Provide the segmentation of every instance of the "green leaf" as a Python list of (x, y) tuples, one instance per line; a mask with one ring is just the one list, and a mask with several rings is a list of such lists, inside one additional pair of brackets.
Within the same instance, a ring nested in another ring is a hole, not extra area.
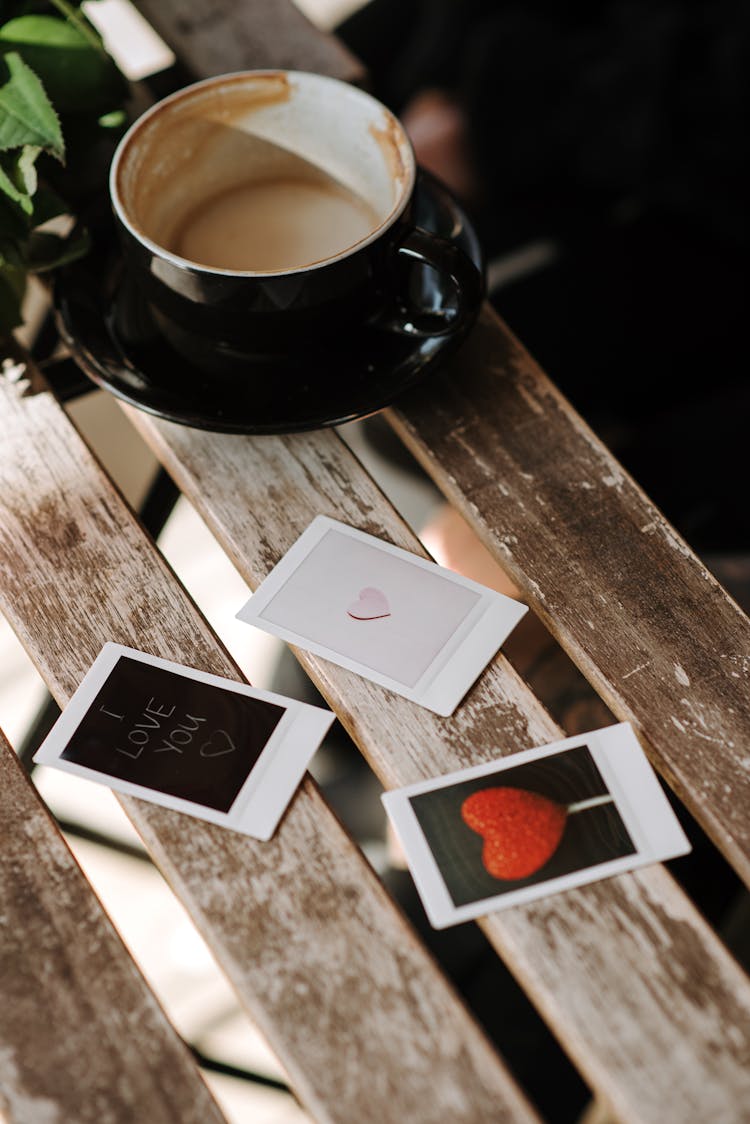
[(0, 150), (7, 150), (27, 145), (38, 146), (62, 161), (64, 157), (64, 143), (58, 118), (38, 77), (16, 52), (10, 51), (0, 63)]
[(83, 113), (99, 116), (119, 106), (127, 96), (127, 86), (111, 58), (105, 51), (97, 32), (78, 15), (75, 25), (52, 15), (27, 15), (12, 20), (0, 29), (0, 52), (15, 50), (39, 77), (51, 101), (60, 113)]
[(121, 129), (127, 124), (127, 113), (122, 109), (117, 109), (104, 114), (100, 117), (98, 123), (103, 129)]
[(17, 159), (15, 155), (10, 157), (6, 154), (4, 159), (0, 156), (0, 191), (23, 211), (25, 215), (31, 215), (33, 208), (33, 201), (29, 193), (17, 186), (17, 178), (18, 174)]
[(39, 146), (24, 145), (19, 152), (13, 153), (13, 157), (8, 171), (16, 187), (27, 196), (31, 196), (36, 192), (38, 184), (35, 162), (41, 150)]
[(21, 304), (25, 290), (26, 278), (24, 273), (16, 269), (3, 265), (0, 269), (0, 336), (9, 334), (12, 330), (22, 323)]
[(70, 213), (70, 207), (59, 195), (46, 184), (37, 187), (36, 171), (34, 161), (40, 150), (29, 146), (19, 152), (9, 153), (0, 153), (0, 239), (26, 239), (31, 229), (39, 226), (58, 215)]

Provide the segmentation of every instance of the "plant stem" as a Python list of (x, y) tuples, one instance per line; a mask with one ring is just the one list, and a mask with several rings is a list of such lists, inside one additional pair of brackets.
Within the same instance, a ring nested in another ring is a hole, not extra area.
[(85, 18), (78, 9), (73, 6), (68, 0), (51, 0), (52, 5), (76, 27), (91, 45), (101, 53), (106, 54), (100, 39), (89, 25)]

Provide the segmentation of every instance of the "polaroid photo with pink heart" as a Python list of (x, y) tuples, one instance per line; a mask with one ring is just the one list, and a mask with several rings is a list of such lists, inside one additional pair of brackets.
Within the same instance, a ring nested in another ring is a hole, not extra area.
[(107, 786), (113, 789), (262, 840), (269, 840), (334, 718), (332, 712), (112, 643), (107, 642), (34, 757), (34, 761)]
[(630, 725), (623, 723), (388, 792), (382, 799), (432, 926), (442, 928), (640, 867), (688, 853), (692, 849)]
[(241, 620), (352, 671), (443, 716), (450, 715), (527, 610), (525, 605), (405, 550), (328, 517), (317, 516), (236, 616)]

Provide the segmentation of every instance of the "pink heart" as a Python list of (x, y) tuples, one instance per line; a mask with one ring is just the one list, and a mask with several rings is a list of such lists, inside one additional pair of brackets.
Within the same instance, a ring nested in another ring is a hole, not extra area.
[(347, 611), (349, 616), (357, 620), (368, 620), (386, 617), (391, 615), (390, 607), (384, 592), (374, 587), (366, 587), (360, 591), (358, 600), (349, 606)]

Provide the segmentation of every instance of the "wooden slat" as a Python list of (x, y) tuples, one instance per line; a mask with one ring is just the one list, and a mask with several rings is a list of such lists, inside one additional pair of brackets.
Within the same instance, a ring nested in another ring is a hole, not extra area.
[[(628, 1121), (735, 1120), (738, 1105), (750, 1102), (750, 983), (663, 868), (654, 867), (488, 917), (483, 929), (522, 982), (590, 1083)], [(416, 539), (333, 431), (283, 437), (243, 438), (196, 432), (127, 408), (130, 417), (202, 515), (250, 585), (255, 587), (317, 513), (335, 517), (423, 555)], [(299, 658), (388, 787), (408, 783), (556, 739), (563, 734), (502, 656), (492, 664), (451, 719), (444, 719), (322, 659), (300, 651)]]
[(0, 817), (3, 827), (3, 853), (0, 877), (0, 1100), (10, 1124), (75, 1121), (79, 1124), (124, 1124), (145, 1121), (168, 1124), (218, 1124), (225, 1120), (209, 1093), (188, 1050), (167, 1019), (108, 918), (5, 738), (0, 732)]
[(364, 77), (363, 67), (340, 42), (316, 29), (293, 4), (274, 0), (215, 0), (205, 4), (187, 3), (183, 0), (138, 0), (137, 6), (156, 31), (160, 33), (182, 61), (199, 77), (250, 69), (278, 68), (311, 71), (352, 82), (361, 82)]
[[(485, 924), (489, 936), (505, 954), (596, 1088), (624, 1115), (634, 1119), (734, 1119), (748, 1096), (748, 983), (662, 869), (656, 868), (493, 918)], [(330, 435), (252, 443), (188, 434), (143, 418), (139, 422), (175, 474), (185, 483), (251, 583), (259, 580), (315, 512), (327, 512), (413, 549), (417, 546), (366, 479), (356, 472)], [(455, 767), (557, 736), (557, 730), (508, 667), (499, 660), (449, 725), (423, 712), (416, 721), (409, 704), (320, 661), (302, 658), (384, 779), (390, 785)], [(222, 497), (215, 494), (216, 470), (232, 465), (241, 468)], [(227, 25), (219, 37), (210, 27), (205, 34), (216, 50), (234, 31)], [(252, 4), (234, 8), (232, 23), (251, 19)], [(258, 501), (259, 520), (237, 514)], [(196, 43), (180, 48), (190, 64)]]
[[(299, 790), (272, 841), (264, 843), (181, 814), (129, 798), (121, 800), (152, 855), (191, 914), (238, 992), (282, 1061), (304, 1103), (319, 1120), (368, 1124), (390, 1119), (432, 1121), (526, 1121), (536, 1119), (503, 1066), (308, 777)], [(64, 704), (105, 640), (113, 640), (217, 674), (242, 677), (49, 393), (32, 393), (41, 376), (20, 366), (0, 376), (0, 605), (57, 699)]]
[(436, 482), (461, 511), (527, 596), (529, 601), (620, 720), (632, 721), (656, 766), (742, 876), (750, 885), (750, 622), (494, 314), (488, 309), (468, 343), (427, 388), (399, 403), (390, 415), (394, 426)]

